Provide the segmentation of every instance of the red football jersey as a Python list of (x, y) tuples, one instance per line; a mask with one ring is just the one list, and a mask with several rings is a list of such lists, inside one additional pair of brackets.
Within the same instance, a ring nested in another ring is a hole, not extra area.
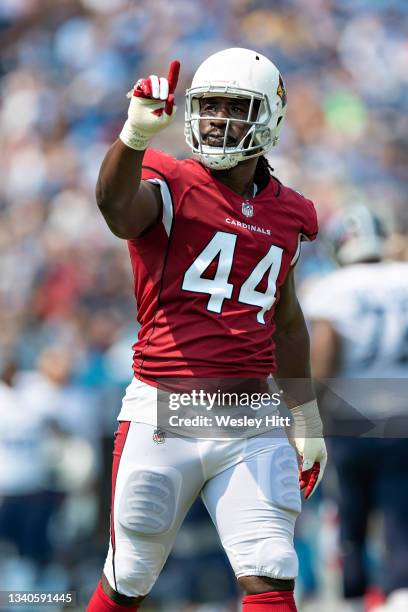
[(266, 377), (275, 370), (273, 334), (275, 329), (273, 318), (274, 309), (279, 298), (279, 291), (297, 254), (301, 235), (312, 241), (317, 235), (317, 219), (313, 204), (299, 193), (284, 186), (273, 178), (259, 194), (247, 201), (217, 180), (209, 170), (193, 159), (179, 161), (159, 151), (149, 150), (145, 154), (142, 179), (155, 181), (160, 185), (163, 201), (163, 217), (141, 237), (128, 242), (134, 276), (138, 320), (141, 326), (137, 342), (133, 346), (135, 376), (153, 386), (159, 378), (170, 377), (225, 378), (232, 377), (255, 378)]

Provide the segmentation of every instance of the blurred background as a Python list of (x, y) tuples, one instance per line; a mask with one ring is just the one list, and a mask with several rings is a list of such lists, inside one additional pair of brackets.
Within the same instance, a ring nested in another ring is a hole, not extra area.
[[(125, 96), (137, 78), (153, 73), (166, 75), (169, 61), (178, 58), (182, 65), (177, 98), (179, 110), (175, 123), (155, 140), (154, 145), (180, 158), (190, 155), (183, 138), (183, 93), (199, 63), (212, 53), (230, 46), (252, 47), (271, 58), (283, 73), (288, 95), (288, 112), (280, 143), (269, 158), (278, 178), (316, 202), (322, 232), (335, 213), (351, 202), (366, 204), (383, 218), (391, 234), (387, 257), (408, 260), (406, 183), (408, 159), (408, 4), (403, 0), (168, 0), (1, 0), (0, 13), (0, 590), (76, 590), (79, 610), (84, 610), (101, 572), (108, 541), (111, 452), (121, 398), (131, 378), (131, 346), (137, 336), (131, 274), (126, 243), (111, 235), (95, 205), (94, 188), (101, 160), (123, 125), (128, 103)], [(198, 503), (192, 508), (174, 551), (144, 609), (168, 612), (231, 612), (237, 610), (238, 597), (231, 572), (202, 506)], [(306, 507), (299, 524), (296, 545), (302, 567), (297, 587), (298, 610), (342, 611), (341, 560), (338, 543), (338, 508), (324, 488)], [(323, 240), (306, 246), (297, 272), (301, 296), (312, 282), (334, 269)], [(370, 563), (375, 566), (382, 547), (378, 529), (373, 527), (369, 542)], [(326, 490), (335, 485), (333, 473), (328, 472)]]

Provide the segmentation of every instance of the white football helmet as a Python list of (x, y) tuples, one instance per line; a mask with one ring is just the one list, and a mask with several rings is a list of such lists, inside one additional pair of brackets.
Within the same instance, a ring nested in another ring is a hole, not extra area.
[(338, 212), (329, 222), (326, 229), (326, 238), (329, 248), (338, 264), (342, 266), (372, 260), (381, 260), (384, 255), (385, 242), (387, 233), (384, 223), (376, 214), (363, 204), (353, 204)]
[[(284, 83), (278, 69), (270, 60), (256, 51), (240, 48), (231, 48), (213, 54), (200, 65), (193, 78), (192, 85), (186, 92), (185, 129), (186, 141), (195, 156), (207, 167), (220, 170), (234, 167), (241, 161), (264, 154), (278, 142), (279, 134), (286, 111), (286, 95)], [(200, 114), (200, 98), (224, 96), (230, 98), (244, 98), (250, 101), (247, 119), (225, 118), (226, 124), (223, 147), (218, 147), (203, 145), (200, 130), (200, 120), (212, 118)], [(248, 126), (248, 130), (237, 146), (227, 146), (229, 128), (231, 121), (245, 122)], [(254, 106), (259, 100), (259, 106), (256, 118), (251, 120)]]

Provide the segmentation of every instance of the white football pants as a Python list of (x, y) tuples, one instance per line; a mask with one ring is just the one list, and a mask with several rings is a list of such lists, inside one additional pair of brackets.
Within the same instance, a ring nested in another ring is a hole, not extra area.
[(155, 426), (143, 423), (122, 421), (116, 434), (112, 483), (111, 539), (104, 572), (112, 588), (126, 596), (146, 595), (152, 588), (171, 550), (179, 528), (194, 499), (200, 494), (217, 530), (224, 548), (237, 577), (248, 575), (266, 576), (281, 579), (294, 579), (297, 574), (298, 564), (293, 545), (294, 525), (301, 507), (296, 456), (283, 431), (281, 437), (269, 437), (265, 434), (245, 439), (218, 440), (198, 439), (165, 433), (163, 437), (155, 435)]

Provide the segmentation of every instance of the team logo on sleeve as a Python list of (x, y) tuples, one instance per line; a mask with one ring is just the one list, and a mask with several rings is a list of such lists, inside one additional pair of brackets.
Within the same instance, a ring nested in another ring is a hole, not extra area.
[(244, 202), (243, 204), (242, 202), (242, 211), (243, 215), (249, 218), (249, 217), (253, 217), (254, 213), (254, 210), (253, 205), (248, 202)]

